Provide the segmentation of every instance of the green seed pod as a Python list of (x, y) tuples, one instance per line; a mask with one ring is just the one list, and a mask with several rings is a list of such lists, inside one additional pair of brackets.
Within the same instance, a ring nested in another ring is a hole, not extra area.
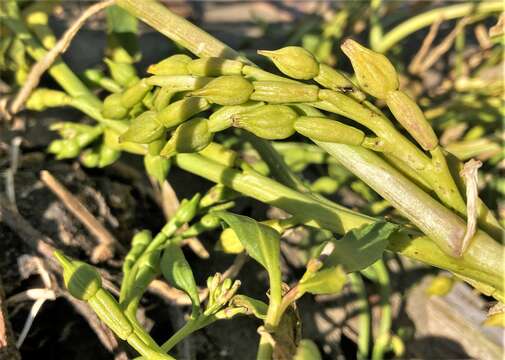
[(234, 75), (241, 75), (241, 71), (244, 64), (239, 61), (222, 58), (214, 57), (210, 57), (208, 58), (202, 58), (193, 60), (187, 64), (188, 71), (193, 75), (198, 76), (211, 76)]
[(163, 87), (169, 89), (174, 93), (184, 91), (190, 91), (194, 90), (199, 89), (209, 83), (212, 79), (212, 78), (189, 75), (158, 75), (147, 78), (146, 80), (148, 84)]
[(395, 69), (389, 60), (383, 55), (369, 49), (348, 38), (341, 46), (342, 51), (350, 59), (357, 78), (358, 83), (362, 90), (379, 99), (385, 99), (389, 91), (393, 91), (398, 89), (399, 83), (398, 76)]
[(164, 133), (165, 129), (158, 119), (157, 113), (154, 111), (146, 111), (139, 116), (133, 119), (127, 131), (121, 135), (119, 141), (122, 142), (126, 141), (135, 143), (146, 144), (156, 140), (160, 138)]
[(416, 103), (406, 94), (402, 91), (392, 91), (387, 94), (386, 103), (396, 119), (418, 143), (425, 150), (432, 150), (438, 146), (438, 139), (433, 130), (433, 129), (426, 119), (422, 111)]
[(222, 145), (214, 142), (209, 144), (209, 145), (199, 152), (199, 154), (212, 160), (227, 167), (234, 167), (237, 158), (237, 154), (234, 150), (229, 149)]
[(366, 95), (354, 86), (352, 82), (342, 73), (325, 64), (320, 64), (319, 70), (319, 74), (313, 79), (319, 84), (328, 89), (341, 92), (348, 94), (360, 102), (366, 99)]
[(154, 155), (146, 154), (144, 157), (144, 165), (147, 173), (155, 179), (161, 184), (165, 181), (171, 166), (170, 160), (164, 157), (158, 155)]
[(171, 88), (167, 87), (161, 87), (158, 92), (157, 92), (153, 102), (153, 107), (156, 111), (160, 111), (169, 105), (170, 102), (172, 98), (175, 93), (173, 92)]
[(233, 122), (233, 117), (239, 114), (245, 113), (252, 110), (264, 105), (264, 102), (258, 102), (250, 101), (240, 105), (224, 106), (219, 109), (210, 115), (209, 120), (209, 131), (214, 132), (218, 132), (226, 129), (232, 126)]
[(312, 341), (308, 339), (302, 339), (299, 343), (293, 360), (321, 360), (322, 358), (316, 344)]
[(44, 2), (40, 3), (34, 3), (27, 8), (23, 10), (25, 22), (29, 26), (30, 30), (34, 32), (40, 40), (42, 44), (45, 48), (49, 50), (53, 48), (56, 44), (56, 39), (54, 34), (51, 29), (48, 25), (49, 19), (49, 14), (53, 12), (53, 8), (56, 4), (56, 2)]
[(147, 79), (143, 79), (138, 82), (127, 89), (121, 94), (121, 105), (128, 109), (132, 108), (134, 105), (142, 101), (142, 100), (151, 89), (153, 87), (145, 80)]
[(115, 62), (107, 58), (104, 60), (107, 65), (112, 78), (115, 82), (124, 87), (130, 86), (138, 80), (136, 70), (134, 66), (128, 63)]
[(235, 75), (229, 75), (225, 76), (221, 76), (209, 82), (207, 85), (200, 89), (191, 93), (192, 96), (198, 96), (207, 99), (209, 102), (221, 105), (238, 105), (247, 102), (253, 91), (253, 87), (251, 83), (241, 76)]
[(208, 109), (210, 106), (209, 102), (205, 99), (200, 97), (188, 97), (181, 100), (175, 102), (169, 105), (158, 113), (158, 119), (166, 128), (170, 128), (178, 125), (182, 123), (191, 117), (195, 115)]
[(236, 198), (239, 194), (235, 191), (228, 187), (222, 184), (216, 184), (208, 190), (206, 194), (202, 198), (199, 206), (203, 208), (212, 206), (220, 203), (227, 202)]
[(101, 289), (102, 283), (101, 278), (97, 270), (90, 265), (83, 262), (72, 260), (68, 258), (60, 251), (56, 250), (53, 254), (63, 268), (63, 276), (65, 285), (72, 296), (81, 300), (85, 300), (86, 301), (92, 298)]
[(106, 118), (111, 119), (123, 119), (127, 116), (128, 112), (127, 108), (123, 106), (121, 101), (122, 95), (121, 93), (113, 93), (106, 97), (104, 100), (102, 111), (102, 115)]
[(89, 299), (88, 303), (101, 320), (121, 339), (126, 340), (133, 334), (133, 327), (127, 317), (125, 316), (116, 300), (106, 291), (103, 289), (99, 289), (95, 296)]
[(72, 98), (64, 92), (50, 89), (42, 88), (34, 90), (28, 99), (26, 103), (26, 108), (30, 110), (42, 111), (48, 108), (54, 107), (65, 106), (71, 104)]
[(233, 126), (241, 128), (251, 132), (259, 137), (272, 140), (279, 139), (284, 139), (294, 134), (295, 130), (294, 125), (297, 115), (295, 111), (289, 107), (284, 105), (265, 105), (245, 113), (233, 115)]
[(253, 81), (254, 91), (250, 97), (251, 100), (262, 101), (273, 103), (283, 103), (310, 102), (317, 101), (319, 89), (316, 85), (312, 85), (297, 83), (291, 83), (276, 81)]
[(208, 129), (208, 120), (204, 118), (195, 118), (179, 125), (172, 136), (162, 150), (160, 156), (169, 157), (178, 153), (188, 153), (201, 151), (212, 142), (213, 134)]
[(189, 56), (182, 54), (178, 54), (169, 57), (156, 64), (150, 65), (147, 70), (148, 73), (155, 75), (181, 75), (190, 74), (187, 68), (187, 64), (193, 60)]
[(279, 70), (286, 75), (296, 79), (305, 80), (309, 80), (318, 75), (319, 69), (319, 64), (313, 55), (308, 51), (301, 47), (293, 46), (289, 46), (273, 51), (259, 50), (258, 54), (265, 56), (271, 59)]
[(310, 189), (315, 192), (318, 192), (329, 195), (334, 193), (338, 190), (339, 186), (340, 185), (338, 181), (328, 176), (324, 176), (320, 177), (315, 181), (311, 184)]
[(313, 117), (303, 116), (296, 119), (294, 126), (295, 130), (299, 133), (314, 140), (320, 141), (346, 144), (351, 145), (360, 145), (366, 135), (361, 130), (341, 123), (337, 121), (322, 117)]
[(150, 110), (152, 110), (154, 107), (154, 102), (155, 96), (159, 90), (159, 88), (157, 88), (153, 90), (155, 91), (148, 91), (143, 98), (142, 97), (141, 103), (144, 107)]

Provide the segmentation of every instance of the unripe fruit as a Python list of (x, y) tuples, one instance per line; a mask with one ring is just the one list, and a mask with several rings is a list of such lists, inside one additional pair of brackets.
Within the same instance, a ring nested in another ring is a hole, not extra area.
[(289, 46), (273, 51), (259, 50), (258, 54), (265, 56), (271, 59), (279, 70), (286, 75), (296, 79), (305, 80), (310, 80), (319, 74), (319, 64), (313, 55), (308, 51), (301, 47), (293, 46)]

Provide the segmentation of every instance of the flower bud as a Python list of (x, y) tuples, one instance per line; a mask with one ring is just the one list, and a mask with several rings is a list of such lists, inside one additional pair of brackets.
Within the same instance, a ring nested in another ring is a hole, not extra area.
[(175, 221), (180, 224), (184, 224), (192, 220), (196, 214), (198, 210), (201, 197), (200, 193), (196, 193), (190, 200), (184, 199), (178, 209), (175, 215)]
[(210, 115), (209, 120), (209, 131), (214, 132), (218, 132), (224, 130), (232, 125), (233, 121), (233, 117), (239, 114), (248, 112), (264, 105), (264, 102), (256, 102), (250, 101), (240, 105), (224, 106)]
[(87, 149), (81, 154), (79, 159), (81, 163), (82, 164), (86, 167), (90, 168), (94, 168), (98, 166), (100, 160), (100, 156), (96, 149)]
[(259, 50), (258, 54), (265, 56), (271, 59), (279, 70), (286, 75), (293, 78), (303, 80), (309, 80), (318, 75), (319, 69), (319, 64), (313, 55), (308, 51), (301, 47), (293, 46), (289, 46), (273, 51)]
[(312, 85), (297, 83), (291, 83), (276, 81), (253, 81), (254, 91), (250, 97), (251, 100), (262, 101), (273, 103), (310, 102), (317, 101), (319, 89), (316, 85)]
[(148, 73), (155, 75), (181, 75), (190, 74), (187, 68), (187, 64), (193, 60), (189, 56), (182, 54), (178, 54), (169, 57), (156, 64), (150, 65), (147, 70)]
[(97, 270), (90, 265), (83, 262), (72, 260), (68, 258), (62, 253), (60, 251), (56, 250), (53, 254), (63, 268), (63, 276), (65, 285), (72, 296), (81, 300), (87, 301), (91, 298), (101, 289), (102, 283), (100, 276)]
[(198, 96), (207, 99), (209, 102), (221, 105), (237, 105), (242, 104), (248, 101), (250, 96), (253, 91), (253, 87), (251, 83), (241, 76), (235, 75), (229, 75), (225, 76), (221, 76), (211, 81), (207, 85), (200, 89), (191, 93), (192, 96)]
[(350, 59), (357, 78), (358, 83), (362, 90), (379, 99), (385, 99), (389, 91), (393, 91), (398, 89), (399, 83), (398, 76), (395, 69), (389, 60), (383, 55), (364, 47), (355, 41), (348, 39), (342, 44), (341, 48), (345, 55)]
[(131, 142), (143, 144), (146, 144), (158, 139), (162, 136), (165, 131), (165, 129), (158, 119), (157, 113), (154, 111), (145, 111), (144, 113), (132, 120), (132, 121), (127, 131), (120, 136), (120, 142)]
[(164, 127), (169, 128), (176, 126), (182, 123), (191, 117), (203, 111), (207, 110), (210, 106), (209, 102), (205, 99), (201, 97), (188, 97), (181, 100), (175, 102), (169, 105), (158, 113), (158, 120), (162, 123)]
[(144, 165), (147, 173), (159, 182), (160, 184), (164, 182), (167, 176), (170, 169), (170, 160), (158, 155), (154, 155), (146, 154), (144, 157)]
[(297, 119), (294, 124), (295, 130), (299, 133), (314, 140), (320, 141), (346, 144), (351, 145), (360, 145), (364, 139), (365, 135), (362, 131), (358, 129), (327, 118), (302, 116)]
[(104, 60), (108, 67), (112, 78), (115, 82), (124, 87), (132, 86), (131, 85), (138, 80), (135, 67), (133, 65), (126, 63), (116, 62), (106, 58), (105, 60)]
[(241, 75), (241, 71), (244, 64), (240, 61), (227, 59), (223, 58), (213, 57), (203, 58), (193, 60), (187, 64), (188, 71), (193, 75), (198, 76), (211, 76), (234, 75)]
[(26, 103), (26, 109), (32, 110), (41, 111), (51, 107), (55, 107), (64, 106), (70, 104), (72, 100), (72, 98), (64, 92), (50, 89), (43, 88), (39, 88), (32, 92)]
[(408, 95), (401, 91), (392, 91), (387, 94), (386, 102), (394, 116), (398, 121), (417, 142), (425, 150), (433, 150), (438, 144), (438, 140), (431, 126), (426, 119), (422, 111), (416, 103)]
[(188, 153), (200, 151), (211, 143), (213, 135), (208, 129), (208, 120), (204, 118), (195, 118), (179, 125), (160, 153), (160, 156), (169, 157), (178, 153)]
[(48, 148), (48, 152), (55, 154), (57, 159), (61, 160), (62, 159), (74, 158), (78, 156), (81, 150), (81, 146), (79, 144), (76, 139), (70, 139), (68, 140), (55, 140), (51, 142)]
[(279, 139), (284, 139), (290, 136), (295, 132), (294, 123), (297, 116), (296, 112), (288, 106), (282, 105), (264, 105), (248, 112), (234, 115), (232, 116), (233, 120), (233, 126), (241, 128), (251, 132), (259, 137), (272, 140)]
[(145, 249), (152, 240), (152, 233), (148, 230), (143, 230), (136, 233), (133, 237), (131, 243), (131, 247), (124, 260), (122, 268), (124, 272), (128, 271), (142, 254)]
[(153, 86), (147, 83), (146, 79), (143, 79), (138, 82), (124, 91), (121, 95), (121, 105), (128, 109), (132, 108), (134, 105), (142, 101), (143, 99), (152, 87)]
[(319, 70), (319, 74), (313, 79), (319, 84), (328, 89), (341, 92), (348, 94), (360, 102), (366, 99), (366, 95), (354, 86), (352, 82), (342, 73), (325, 64), (320, 64)]
[(121, 93), (113, 93), (106, 97), (104, 100), (102, 111), (102, 115), (106, 118), (111, 119), (123, 119), (127, 116), (128, 112), (127, 108), (123, 106), (121, 101), (122, 95)]

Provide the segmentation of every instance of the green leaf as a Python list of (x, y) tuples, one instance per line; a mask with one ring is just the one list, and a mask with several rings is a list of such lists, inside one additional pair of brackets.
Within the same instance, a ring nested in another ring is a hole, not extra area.
[(116, 5), (110, 7), (106, 10), (107, 18), (107, 26), (109, 32), (124, 33), (137, 33), (137, 24), (138, 22), (136, 18), (120, 7)]
[(200, 302), (196, 283), (191, 268), (179, 246), (172, 243), (169, 243), (165, 248), (160, 265), (163, 276), (175, 287), (187, 293), (192, 302), (194, 310), (200, 307)]
[(346, 280), (346, 274), (341, 266), (333, 266), (335, 267), (326, 268), (306, 276), (300, 280), (298, 287), (301, 294), (308, 292), (314, 294), (335, 294), (340, 292), (345, 284)]
[(387, 245), (389, 237), (398, 230), (399, 226), (383, 221), (379, 221), (372, 224), (365, 225), (357, 229), (352, 230), (345, 234), (342, 239), (334, 241), (335, 248), (331, 255), (324, 261), (324, 267), (332, 267), (341, 264), (347, 272), (352, 272), (361, 270), (369, 266), (381, 257)]
[(229, 225), (234, 231), (249, 255), (263, 266), (268, 272), (273, 271), (280, 272), (280, 235), (277, 231), (270, 227), (260, 223), (248, 217), (220, 211), (213, 213)]
[(261, 301), (244, 295), (237, 295), (232, 298), (231, 303), (232, 307), (242, 307), (246, 308), (248, 313), (252, 314), (256, 317), (260, 319), (266, 319), (268, 309), (268, 305)]
[(275, 301), (280, 300), (281, 294), (281, 280), (280, 257), (280, 234), (272, 228), (264, 224), (262, 224), (248, 217), (220, 211), (214, 213), (232, 228), (249, 255), (263, 266), (267, 271), (269, 275), (271, 294), (271, 302), (274, 297)]

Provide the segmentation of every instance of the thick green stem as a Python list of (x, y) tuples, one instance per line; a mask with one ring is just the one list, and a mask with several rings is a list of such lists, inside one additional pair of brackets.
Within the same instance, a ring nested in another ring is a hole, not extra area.
[(471, 15), (478, 15), (487, 13), (503, 11), (503, 3), (500, 1), (491, 1), (489, 2), (485, 2), (467, 3), (455, 5), (434, 9), (413, 17), (397, 26), (383, 36), (380, 43), (378, 45), (374, 50), (382, 53), (386, 52), (397, 43), (406, 37), (422, 28), (430, 25), (440, 19), (449, 20)]

